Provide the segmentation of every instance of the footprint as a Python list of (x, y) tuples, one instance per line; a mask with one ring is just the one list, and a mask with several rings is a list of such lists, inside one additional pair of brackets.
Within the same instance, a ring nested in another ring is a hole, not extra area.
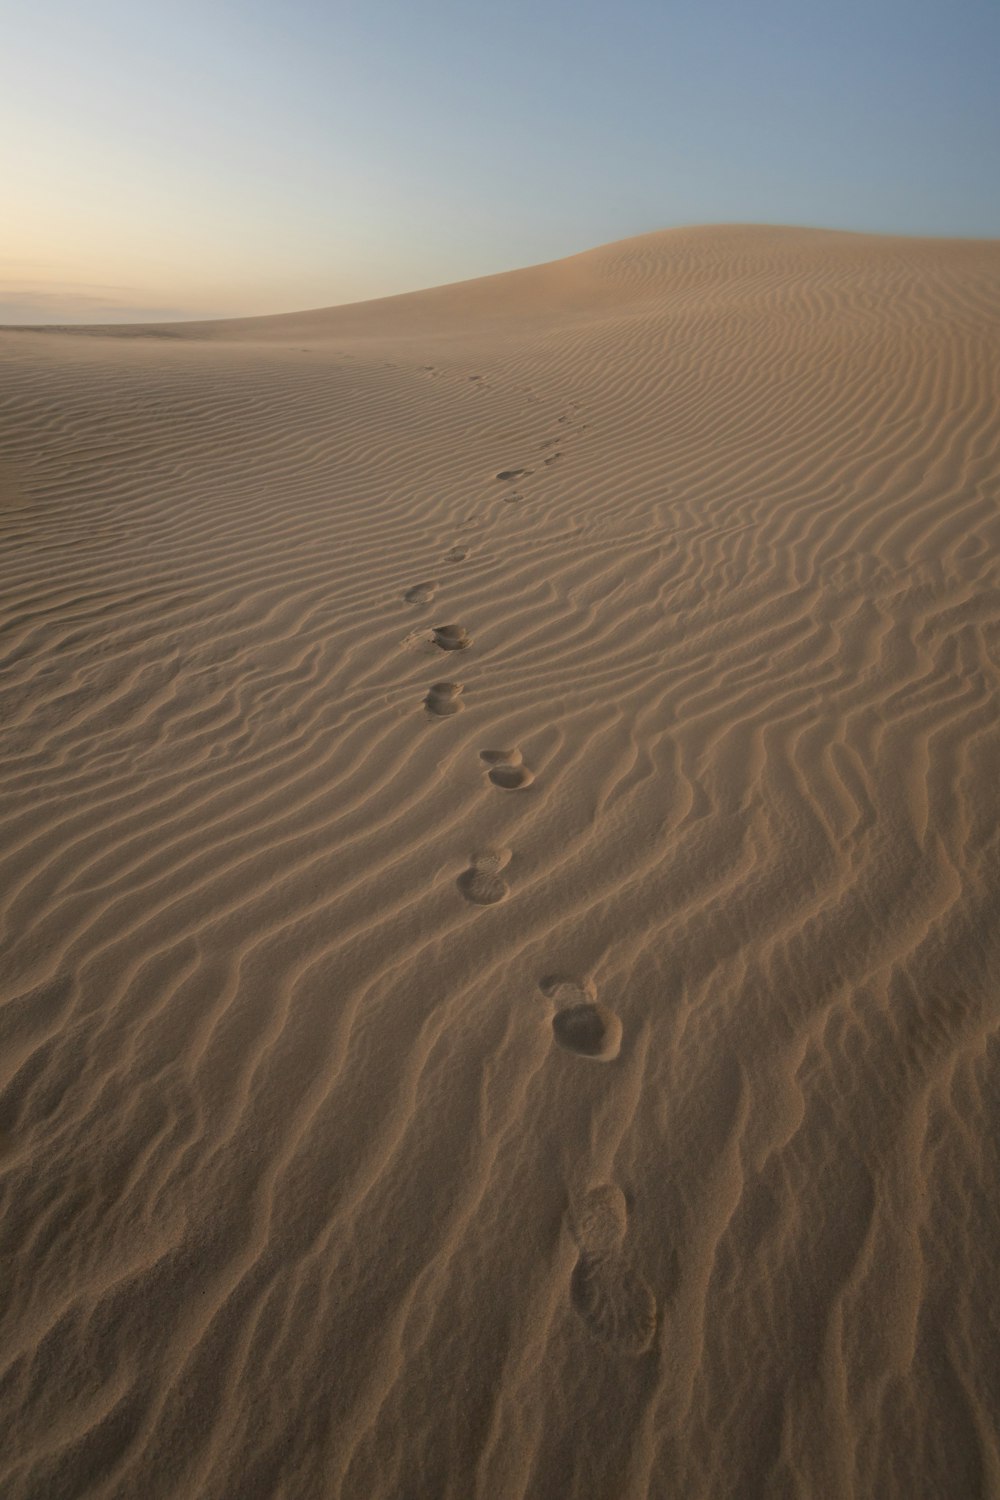
[(512, 851), (503, 847), (483, 851), (471, 857), (470, 866), (458, 879), (458, 886), (464, 896), (474, 904), (485, 905), (496, 904), (506, 899), (509, 893), (509, 887), (501, 872), (507, 868), (512, 857)]
[(624, 1194), (616, 1184), (606, 1183), (589, 1190), (577, 1203), (571, 1205), (568, 1216), (569, 1228), (581, 1254), (589, 1257), (606, 1256), (617, 1252), (623, 1244), (627, 1227), (627, 1207)]
[(505, 790), (517, 790), (529, 786), (534, 780), (534, 773), (523, 764), (521, 751), (516, 748), (509, 750), (486, 750), (480, 752), (481, 759), (490, 766), (489, 778), (493, 784)]
[(528, 475), (532, 471), (522, 468), (516, 468), (498, 472), (496, 476), (497, 480), (504, 482), (512, 481), (520, 477)]
[(544, 459), (544, 463), (546, 466), (550, 466), (558, 461), (562, 456), (560, 451), (557, 451)]
[(539, 988), (546, 997), (568, 1005), (571, 1001), (592, 1000), (596, 997), (596, 988), (590, 980), (561, 973), (554, 973), (544, 976), (539, 982)]
[(595, 1061), (610, 1062), (619, 1056), (622, 1037), (622, 1023), (615, 1014), (596, 1002), (583, 1002), (556, 1012), (552, 1022), (555, 1039), (564, 1049)]
[(433, 628), (433, 639), (435, 644), (443, 650), (462, 650), (471, 646), (472, 642), (464, 627), (458, 624), (449, 624)]
[(439, 586), (435, 579), (417, 584), (406, 590), (403, 596), (404, 601), (408, 603), (422, 605), (429, 603), (433, 600)]
[(562, 975), (551, 975), (540, 981), (540, 989), (557, 1007), (552, 1019), (554, 1039), (565, 1049), (579, 1056), (602, 1062), (610, 1062), (619, 1056), (623, 1032), (622, 1024), (617, 1014), (597, 1002), (593, 984)]
[(461, 711), (465, 705), (459, 700), (464, 689), (462, 683), (450, 681), (441, 681), (431, 685), (425, 698), (424, 703), (429, 713), (437, 717), (451, 716)]
[(496, 786), (505, 790), (517, 790), (525, 788), (534, 782), (534, 773), (527, 767), (523, 765), (499, 765), (492, 768), (489, 773), (489, 779)]
[(513, 504), (517, 504), (523, 502), (523, 497), (520, 493), (516, 492), (503, 497), (504, 503)]
[(616, 1185), (607, 1182), (590, 1190), (568, 1211), (568, 1225), (579, 1252), (570, 1287), (572, 1303), (594, 1336), (623, 1353), (636, 1356), (647, 1351), (655, 1338), (658, 1311), (655, 1297), (646, 1280), (631, 1267), (625, 1249), (628, 1214), (624, 1195)]
[(450, 563), (456, 563), (464, 561), (468, 556), (468, 549), (456, 544), (444, 556), (444, 560)]
[(571, 1296), (574, 1306), (595, 1336), (619, 1352), (636, 1357), (648, 1351), (655, 1337), (657, 1326), (657, 1306), (655, 1296), (645, 1279), (630, 1269), (624, 1258), (581, 1255), (572, 1273)]

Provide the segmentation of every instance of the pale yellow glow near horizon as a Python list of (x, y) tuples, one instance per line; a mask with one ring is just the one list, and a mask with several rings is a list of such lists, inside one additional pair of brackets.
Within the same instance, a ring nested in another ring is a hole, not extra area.
[(279, 312), (388, 295), (433, 280), (436, 267), (421, 264), (410, 248), (368, 221), (363, 234), (351, 234), (349, 213), (337, 214), (333, 199), (301, 205), (301, 213), (266, 212), (251, 183), (183, 178), (161, 163), (155, 173), (128, 142), (118, 142), (97, 157), (65, 134), (37, 132), (27, 149), (21, 148), (5, 174), (7, 227), (0, 256), (0, 322), (127, 320), (131, 317), (228, 316)]
[(446, 266), (435, 276), (435, 267), (412, 260), (399, 251), (326, 233), (311, 253), (276, 236), (249, 249), (243, 237), (208, 221), (199, 233), (177, 230), (161, 214), (122, 222), (109, 212), (97, 215), (85, 205), (62, 205), (41, 213), (36, 199), (30, 214), (15, 202), (11, 217), (15, 224), (0, 256), (0, 323), (52, 321), (100, 321), (147, 317), (243, 316), (327, 306), (390, 295), (444, 280), (461, 279), (462, 266)]

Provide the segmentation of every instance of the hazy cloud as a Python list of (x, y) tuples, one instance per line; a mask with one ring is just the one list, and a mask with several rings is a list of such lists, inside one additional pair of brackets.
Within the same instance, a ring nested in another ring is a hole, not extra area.
[(86, 284), (62, 284), (43, 287), (19, 284), (0, 277), (0, 324), (12, 325), (117, 323), (173, 321), (214, 316), (210, 311), (158, 304), (143, 298), (142, 292), (135, 288)]

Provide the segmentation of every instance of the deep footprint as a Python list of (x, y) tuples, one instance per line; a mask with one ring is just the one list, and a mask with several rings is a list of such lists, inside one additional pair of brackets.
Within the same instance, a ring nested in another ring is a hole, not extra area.
[(594, 1000), (582, 1000), (557, 1011), (552, 1020), (553, 1035), (561, 1047), (577, 1055), (600, 1062), (610, 1062), (619, 1056), (622, 1039), (622, 1026), (619, 1016)]
[(496, 786), (505, 790), (520, 790), (532, 784), (534, 780), (534, 774), (522, 761), (522, 753), (518, 748), (507, 750), (485, 750), (480, 752), (481, 759), (490, 766), (489, 779)]
[(403, 596), (404, 602), (422, 605), (430, 603), (433, 599), (439, 586), (437, 581), (428, 581), (414, 585), (405, 592)]
[(529, 474), (532, 471), (522, 468), (517, 468), (497, 472), (496, 479), (502, 482), (508, 482)]
[(460, 876), (457, 883), (461, 892), (470, 902), (480, 905), (498, 904), (509, 896), (509, 887), (501, 873), (508, 865), (512, 857), (511, 850), (504, 848), (483, 851), (472, 856), (469, 869)]
[(501, 789), (510, 791), (521, 790), (531, 785), (534, 780), (534, 773), (527, 767), (522, 765), (518, 766), (501, 765), (491, 769), (489, 773), (489, 779), (496, 786)]
[(464, 627), (458, 624), (449, 624), (433, 628), (433, 635), (434, 643), (443, 650), (459, 650), (466, 649), (473, 644)]
[(431, 685), (424, 700), (425, 706), (429, 713), (437, 717), (451, 716), (461, 711), (465, 707), (459, 699), (464, 689), (462, 682), (442, 681)]

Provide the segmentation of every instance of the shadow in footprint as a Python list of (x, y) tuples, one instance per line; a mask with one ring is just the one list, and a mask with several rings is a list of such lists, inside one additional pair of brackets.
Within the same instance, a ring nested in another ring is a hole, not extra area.
[(500, 903), (509, 895), (509, 886), (502, 874), (509, 864), (512, 857), (511, 851), (505, 847), (483, 851), (471, 857), (470, 868), (462, 873), (457, 883), (460, 890), (467, 900), (478, 905), (488, 905)]
[(553, 1002), (555, 1009), (552, 1019), (553, 1037), (560, 1046), (578, 1056), (601, 1062), (611, 1062), (620, 1054), (623, 1032), (621, 1020), (614, 1012), (598, 1002), (593, 984), (569, 975), (553, 974), (543, 978), (539, 985), (543, 994)]
[(508, 482), (523, 476), (529, 475), (531, 471), (524, 468), (517, 468), (500, 471), (496, 474), (497, 481)]
[(579, 1253), (571, 1278), (570, 1293), (573, 1306), (596, 1338), (623, 1354), (638, 1356), (650, 1349), (656, 1334), (658, 1318), (657, 1302), (648, 1282), (631, 1267), (625, 1249), (627, 1210), (625, 1198), (618, 1186), (609, 1183), (593, 1188), (571, 1207), (568, 1216), (569, 1227)]
[(471, 646), (472, 642), (464, 627), (458, 624), (448, 624), (433, 628), (433, 643), (443, 650), (463, 650)]
[(408, 603), (422, 605), (430, 603), (433, 599), (439, 586), (436, 580), (422, 582), (415, 585), (406, 590), (403, 596), (404, 601)]
[(442, 681), (431, 685), (424, 700), (424, 704), (428, 712), (435, 717), (449, 717), (461, 711), (464, 706), (460, 699), (464, 689), (462, 682)]
[(530, 786), (534, 780), (534, 773), (523, 764), (521, 751), (516, 748), (508, 750), (485, 750), (480, 752), (481, 759), (490, 767), (488, 774), (491, 782), (496, 786), (505, 790), (519, 790)]
[(622, 1026), (619, 1017), (597, 1002), (583, 1002), (558, 1011), (552, 1021), (553, 1033), (560, 1046), (576, 1055), (602, 1062), (609, 1062), (618, 1057), (621, 1048)]

